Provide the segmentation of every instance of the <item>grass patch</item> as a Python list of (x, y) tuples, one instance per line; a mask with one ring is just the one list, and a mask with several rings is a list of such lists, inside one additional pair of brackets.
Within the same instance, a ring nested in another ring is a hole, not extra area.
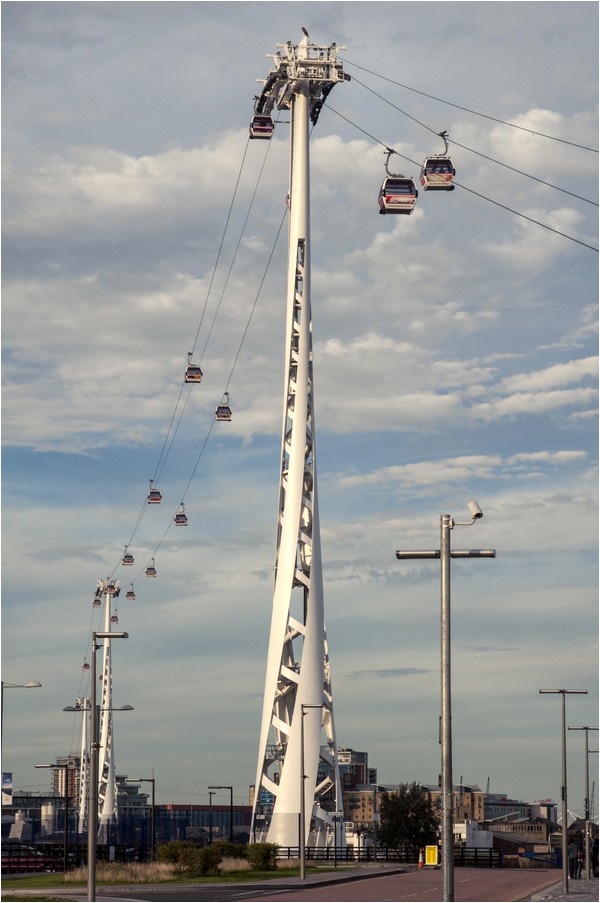
[[(98, 862), (96, 869), (96, 885), (172, 884), (213, 884), (217, 883), (230, 884), (249, 881), (267, 881), (276, 878), (298, 877), (299, 873), (299, 862), (292, 867), (284, 868), (278, 867), (276, 871), (252, 870), (247, 861), (226, 857), (221, 864), (221, 871), (218, 875), (192, 878), (182, 875), (172, 863), (108, 863)], [(81, 868), (69, 872), (66, 877), (61, 873), (48, 873), (20, 878), (7, 878), (2, 881), (3, 890), (26, 888), (59, 888), (68, 885), (87, 885), (87, 869)], [(313, 866), (307, 863), (306, 874), (333, 870), (333, 866), (325, 868)], [(36, 896), (36, 900), (44, 899)], [(18, 900), (16, 896), (10, 899)]]

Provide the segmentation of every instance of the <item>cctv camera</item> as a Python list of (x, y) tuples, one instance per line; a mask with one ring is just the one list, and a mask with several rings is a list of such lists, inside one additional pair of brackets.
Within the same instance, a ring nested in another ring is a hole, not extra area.
[(479, 519), (483, 517), (483, 513), (481, 509), (478, 504), (474, 501), (470, 501), (468, 504), (468, 508), (474, 520)]

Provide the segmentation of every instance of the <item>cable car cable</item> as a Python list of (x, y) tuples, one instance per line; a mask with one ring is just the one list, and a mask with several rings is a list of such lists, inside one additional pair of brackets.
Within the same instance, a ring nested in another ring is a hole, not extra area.
[[(183, 381), (163, 445), (153, 480), (153, 482), (158, 480), (167, 460), (189, 399), (191, 390), (191, 386), (178, 420), (175, 430), (171, 433), (185, 384)], [(236, 258), (264, 170), (270, 146), (269, 142), (257, 179), (227, 277), (202, 353), (204, 355)], [(248, 138), (245, 148), (220, 245), (204, 307), (193, 348), (195, 350), (219, 260), (223, 247), (232, 211), (249, 145)], [(145, 500), (127, 545), (131, 544), (147, 509), (147, 500)], [(181, 500), (184, 499), (199, 463), (206, 440)], [(256, 297), (251, 313), (243, 334), (242, 344), (248, 330), (249, 323), (257, 303), (258, 297)], [(227, 383), (228, 388), (241, 348), (240, 344)], [(167, 529), (155, 550), (159, 549), (170, 528), (171, 520)], [(285, 217), (285, 213), (275, 240), (276, 244)], [(275, 248), (275, 244), (268, 259), (267, 270)], [(113, 576), (122, 561), (118, 562), (111, 576)], [(143, 568), (137, 575), (135, 579), (139, 578), (144, 571)], [(261, 282), (261, 288), (266, 274), (266, 269)], [(211, 430), (214, 423), (214, 419), (211, 423)]]
[[(249, 139), (247, 139), (239, 169), (237, 178), (230, 204), (217, 255), (200, 320), (197, 330), (191, 354), (194, 352), (203, 322), (223, 247), (235, 199), (239, 185), (249, 145)], [(177, 399), (158, 459), (152, 480), (153, 483), (157, 481), (164, 467), (171, 449), (191, 392), (191, 385), (189, 388), (188, 395), (184, 404), (175, 429), (172, 433), (173, 424), (175, 420), (183, 392), (186, 384), (182, 381)], [(145, 499), (127, 544), (131, 545), (147, 509), (147, 499)], [(115, 574), (119, 564), (117, 564), (112, 572), (111, 577)]]
[[(584, 150), (598, 154), (598, 149), (593, 148), (550, 135), (491, 116), (448, 101), (406, 85), (361, 66), (348, 60), (341, 61), (353, 66), (390, 83), (405, 89), (469, 113), (473, 115), (479, 116), (509, 127), (528, 132), (533, 135), (551, 140)], [(353, 81), (358, 81), (354, 76)]]
[[(495, 205), (546, 229), (560, 236), (598, 253), (599, 249), (576, 238), (547, 225), (515, 210), (471, 189), (464, 185), (455, 181), (455, 186), (459, 187)], [(390, 149), (386, 144), (369, 133), (327, 104), (326, 109), (330, 110), (386, 149)], [(418, 167), (420, 164), (408, 157), (395, 151), (403, 159)]]
[[(287, 216), (287, 209), (281, 219), (271, 251), (269, 256), (244, 330), (230, 372), (225, 389), (227, 390), (232, 378), (258, 302), (283, 226)], [(212, 419), (195, 464), (181, 497), (181, 502), (184, 502), (195, 475), (216, 421)], [(171, 518), (160, 540), (154, 549), (152, 558), (153, 560), (173, 525), (173, 518)]]
[(250, 143), (250, 139), (248, 136), (246, 143), (236, 182), (231, 200), (216, 259), (209, 285), (202, 314), (200, 320), (192, 349), (192, 354), (196, 347), (207, 307), (208, 302), (217, 270), (225, 239), (230, 219), (238, 189), (246, 157)]
[[(598, 207), (598, 203), (560, 187), (546, 181), (495, 159), (462, 144), (446, 135), (447, 142), (453, 144), (494, 163), (526, 177), (592, 205)], [(392, 102), (357, 79), (352, 79), (368, 91), (417, 124), (428, 131), (439, 136), (439, 133), (399, 107)]]
[(222, 301), (228, 285), (229, 281), (245, 231), (259, 186), (271, 147), (271, 143), (269, 140), (266, 150), (254, 189), (252, 194), (234, 253), (225, 281), (204, 346), (201, 353), (200, 358), (202, 360), (208, 344)]
[(455, 181), (456, 186), (489, 202), (532, 223), (548, 230), (564, 238), (566, 238), (580, 245), (598, 253), (599, 249), (581, 240), (560, 231), (548, 225), (534, 219), (524, 214), (509, 207)]

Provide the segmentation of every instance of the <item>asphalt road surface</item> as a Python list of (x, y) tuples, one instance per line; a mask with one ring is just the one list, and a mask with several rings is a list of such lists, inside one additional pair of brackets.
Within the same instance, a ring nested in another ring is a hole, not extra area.
[[(107, 888), (98, 889), (97, 900), (142, 901), (149, 903), (220, 903), (224, 901), (278, 903), (301, 903), (306, 900), (321, 903), (380, 903), (407, 901), (411, 903), (435, 903), (443, 900), (442, 871), (422, 870), (393, 875), (385, 874), (347, 880), (338, 880), (332, 884), (312, 886), (308, 884), (277, 889), (272, 885), (264, 884), (254, 887), (248, 885), (176, 887), (129, 887), (126, 893), (119, 895)], [(454, 894), (456, 903), (501, 903), (505, 901), (525, 901), (542, 888), (556, 882), (558, 872), (551, 870), (528, 871), (515, 869), (498, 870), (457, 868), (454, 874)]]

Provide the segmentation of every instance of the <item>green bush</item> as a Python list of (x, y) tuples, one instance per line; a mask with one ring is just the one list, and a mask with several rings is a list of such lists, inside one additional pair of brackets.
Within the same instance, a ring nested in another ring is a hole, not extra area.
[(238, 844), (225, 840), (218, 840), (213, 843), (212, 847), (219, 850), (222, 858), (246, 858), (247, 846), (246, 844)]
[(275, 871), (277, 868), (277, 852), (279, 848), (277, 844), (267, 843), (255, 843), (247, 846), (246, 857), (251, 864), (253, 869), (259, 871)]
[(173, 863), (190, 878), (218, 874), (222, 853), (218, 845), (210, 846), (202, 848), (192, 841), (175, 840), (159, 846), (157, 850), (156, 857), (159, 861)]
[(218, 875), (222, 856), (220, 850), (211, 845), (198, 849), (195, 855), (189, 865), (189, 871), (190, 877), (214, 875)]
[(198, 849), (197, 846), (193, 841), (173, 840), (158, 846), (156, 852), (156, 859), (159, 861), (178, 864), (182, 863), (187, 851)]

